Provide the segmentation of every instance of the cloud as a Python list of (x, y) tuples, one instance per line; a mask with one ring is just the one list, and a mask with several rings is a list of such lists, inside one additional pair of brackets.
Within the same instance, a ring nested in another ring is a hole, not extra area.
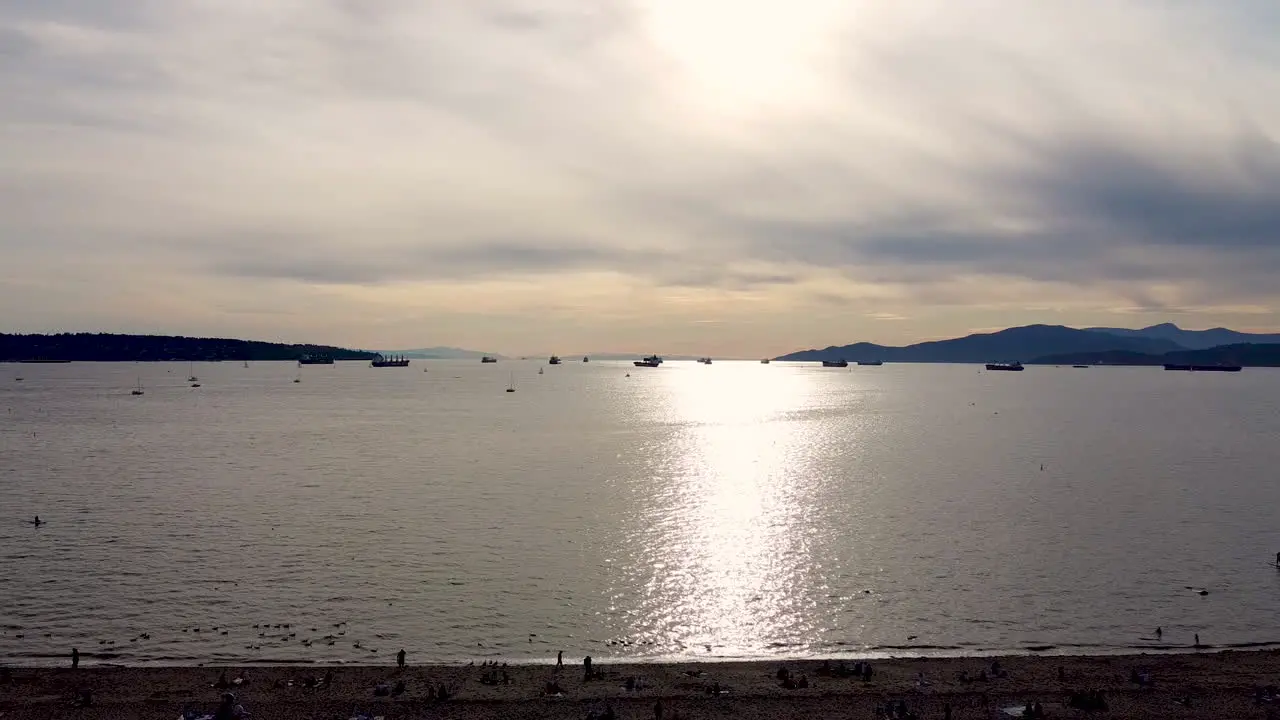
[[(755, 357), (759, 342), (818, 345), (862, 339), (900, 342), (990, 324), (984, 312), (1033, 321), (1050, 306), (1057, 321), (1087, 324), (1109, 312), (1196, 313), (1217, 324), (1244, 316), (1279, 325), (1280, 215), (1280, 51), (1264, 31), (1280, 12), (1269, 4), (1068, 3), (805, 2), (512, 0), (417, 4), (406, 0), (284, 0), (280, 2), (9, 0), (0, 11), (0, 211), (0, 302), (14, 307), (36, 289), (52, 299), (30, 317), (74, 327), (112, 317), (125, 324), (233, 323), (292, 294), (321, 309), (338, 336), (363, 345), (461, 344), (459, 337), (423, 338), (379, 299), (395, 287), (415, 314), (484, 326), (477, 345), (504, 350), (502, 335), (559, 321), (530, 306), (588, 307), (613, 324), (582, 322), (580, 345), (598, 347), (589, 333), (608, 332), (627, 343), (617, 323), (641, 301), (658, 323), (636, 331), (639, 345), (714, 316), (721, 343)], [(139, 283), (163, 276), (218, 311), (152, 310), (133, 298)], [(493, 322), (478, 323), (467, 299), (483, 292)], [(364, 335), (369, 312), (387, 318), (374, 338)]]

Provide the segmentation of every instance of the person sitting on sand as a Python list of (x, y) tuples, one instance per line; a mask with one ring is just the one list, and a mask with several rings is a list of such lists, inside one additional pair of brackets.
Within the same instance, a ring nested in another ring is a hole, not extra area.
[(214, 720), (241, 720), (249, 715), (241, 705), (236, 704), (236, 696), (229, 692), (222, 695), (222, 700), (218, 708), (214, 714)]

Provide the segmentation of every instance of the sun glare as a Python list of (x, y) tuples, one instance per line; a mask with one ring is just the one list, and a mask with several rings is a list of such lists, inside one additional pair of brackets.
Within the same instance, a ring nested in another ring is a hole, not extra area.
[(688, 83), (701, 99), (715, 103), (783, 103), (797, 101), (816, 88), (817, 59), (836, 33), (837, 19), (848, 4), (826, 0), (806, 0), (786, 2), (779, 0), (660, 0), (649, 7), (649, 34), (657, 49), (673, 61), (683, 75), (673, 80)]

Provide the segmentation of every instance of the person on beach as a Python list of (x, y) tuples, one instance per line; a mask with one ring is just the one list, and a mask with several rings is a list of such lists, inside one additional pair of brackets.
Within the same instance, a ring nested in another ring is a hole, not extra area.
[(404, 649), (401, 649), (397, 654), (397, 664), (400, 669), (404, 669), (406, 662), (406, 653)]
[(72, 670), (78, 669), (80, 658), (79, 653), (77, 648), (73, 647), (71, 655), (72, 663)]
[(1158, 641), (1162, 639), (1162, 627), (1158, 626), (1155, 631), (1155, 635)]
[(591, 656), (586, 656), (583, 661), (584, 671), (584, 681), (590, 681), (592, 678), (592, 668), (591, 670), (592, 660)]
[(558, 651), (557, 658), (557, 664), (556, 662), (557, 669), (563, 668), (563, 651)]
[(1197, 632), (1194, 636), (1194, 647), (1199, 648), (1201, 647), (1200, 639), (1198, 634)]

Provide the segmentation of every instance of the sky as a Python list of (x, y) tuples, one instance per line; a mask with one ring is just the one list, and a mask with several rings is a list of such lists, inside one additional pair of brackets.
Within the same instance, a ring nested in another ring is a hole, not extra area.
[(192, 0), (0, 0), (0, 317), (9, 332), (94, 331), (182, 334), (389, 348), (449, 345), (502, 353), (636, 351), (754, 357), (859, 341), (900, 344), (1028, 323), (1138, 327), (1170, 320), (1184, 326), (1280, 331), (1280, 5), (1269, 1), (1111, 0), (911, 0)]

